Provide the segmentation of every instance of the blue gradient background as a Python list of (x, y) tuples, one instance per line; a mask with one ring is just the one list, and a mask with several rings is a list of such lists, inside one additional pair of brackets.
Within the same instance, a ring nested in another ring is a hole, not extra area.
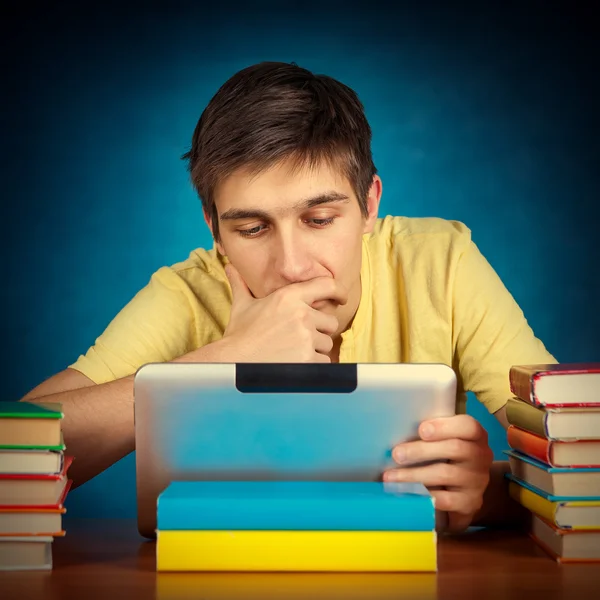
[[(193, 247), (212, 245), (180, 154), (187, 150), (196, 121), (218, 87), (238, 69), (262, 60), (294, 61), (316, 72), (332, 75), (357, 90), (373, 127), (373, 152), (384, 186), (381, 214), (445, 217), (464, 221), (473, 231), (474, 239), (520, 304), (537, 334), (560, 361), (600, 360), (598, 202), (600, 198), (598, 62), (592, 40), (591, 14), (558, 13), (543, 2), (497, 3), (505, 8), (443, 8), (443, 4), (408, 10), (379, 8), (371, 1), (358, 10), (345, 3), (294, 4), (249, 9), (230, 4), (222, 13), (193, 3), (172, 3), (170, 8), (81, 15), (61, 6), (36, 12), (28, 2), (7, 16), (2, 43), (8, 62), (2, 124), (2, 239), (4, 243), (2, 311), (3, 319), (3, 396), (13, 400), (84, 353), (112, 318), (160, 266), (184, 259)], [(69, 495), (69, 515), (135, 515), (135, 465), (132, 455)], [(468, 410), (485, 423), (498, 458), (506, 443), (503, 430), (472, 397)]]

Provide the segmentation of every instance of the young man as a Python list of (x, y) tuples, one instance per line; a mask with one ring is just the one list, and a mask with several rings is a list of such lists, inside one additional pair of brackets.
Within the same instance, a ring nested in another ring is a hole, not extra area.
[[(507, 463), (493, 463), (484, 428), (465, 413), (465, 391), (472, 391), (506, 427), (504, 403), (509, 399), (508, 371), (512, 364), (556, 362), (531, 330), (518, 306), (471, 240), (469, 230), (461, 223), (429, 218), (377, 217), (382, 187), (371, 156), (371, 131), (360, 102), (353, 90), (327, 76), (317, 76), (293, 64), (262, 63), (237, 72), (214, 96), (199, 120), (186, 158), (215, 242), (213, 250), (194, 250), (184, 262), (157, 270), (149, 282), (114, 319), (92, 347), (72, 365), (41, 384), (24, 397), (63, 403), (65, 442), (76, 458), (71, 472), (76, 485), (92, 477), (134, 449), (133, 404), (133, 374), (146, 362), (177, 361), (206, 362), (438, 362), (452, 366), (459, 377), (458, 416), (421, 424), (421, 440), (396, 448), (397, 468), (385, 474), (387, 480), (420, 480), (430, 487), (450, 531), (459, 531), (471, 524), (497, 522), (514, 514), (502, 477)], [(449, 462), (420, 466), (416, 464), (438, 459)]]

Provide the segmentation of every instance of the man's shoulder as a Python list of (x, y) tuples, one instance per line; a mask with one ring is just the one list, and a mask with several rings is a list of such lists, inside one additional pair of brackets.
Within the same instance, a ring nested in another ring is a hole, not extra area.
[(463, 250), (471, 243), (471, 230), (461, 221), (445, 219), (437, 217), (408, 217), (388, 215), (377, 220), (370, 238), (372, 243), (376, 244), (383, 243), (387, 245), (401, 247), (406, 251), (412, 246), (429, 249), (433, 251), (443, 249), (447, 252), (451, 249)]
[(180, 275), (184, 275), (188, 272), (193, 271), (200, 271), (205, 273), (222, 272), (224, 265), (223, 258), (214, 248), (209, 250), (202, 248), (196, 248), (190, 252), (187, 258), (183, 260), (173, 264), (168, 268), (172, 271)]
[(210, 284), (213, 282), (218, 285), (226, 282), (226, 276), (224, 270), (224, 259), (215, 249), (209, 250), (202, 248), (196, 248), (190, 252), (187, 258), (167, 266), (163, 266), (153, 274), (153, 278), (159, 279), (162, 284), (168, 287), (175, 287), (179, 288), (182, 284), (195, 290)]

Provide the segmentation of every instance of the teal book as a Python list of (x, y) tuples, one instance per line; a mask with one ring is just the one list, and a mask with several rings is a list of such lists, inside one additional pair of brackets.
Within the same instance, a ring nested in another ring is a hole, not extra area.
[(418, 483), (298, 481), (179, 481), (171, 483), (160, 495), (157, 504), (157, 530), (252, 530), (363, 531), (433, 531), (435, 527), (435, 512), (434, 499), (425, 487)]

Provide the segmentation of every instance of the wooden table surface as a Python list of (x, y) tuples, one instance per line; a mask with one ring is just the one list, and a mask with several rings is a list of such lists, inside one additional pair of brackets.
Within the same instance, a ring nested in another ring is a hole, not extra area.
[(600, 598), (600, 565), (588, 564), (558, 565), (543, 552), (524, 534), (519, 532), (475, 530), (456, 537), (440, 537), (438, 548), (438, 574), (381, 574), (155, 573), (155, 542), (144, 540), (137, 532), (135, 521), (127, 519), (68, 519), (65, 524), (67, 535), (54, 541), (52, 571), (0, 572), (0, 600), (43, 598), (49, 600), (68, 598), (87, 599), (154, 598), (158, 600), (191, 598), (200, 599), (267, 599), (283, 598), (287, 600), (411, 598), (424, 599), (457, 599), (520, 598), (549, 600), (572, 598)]

